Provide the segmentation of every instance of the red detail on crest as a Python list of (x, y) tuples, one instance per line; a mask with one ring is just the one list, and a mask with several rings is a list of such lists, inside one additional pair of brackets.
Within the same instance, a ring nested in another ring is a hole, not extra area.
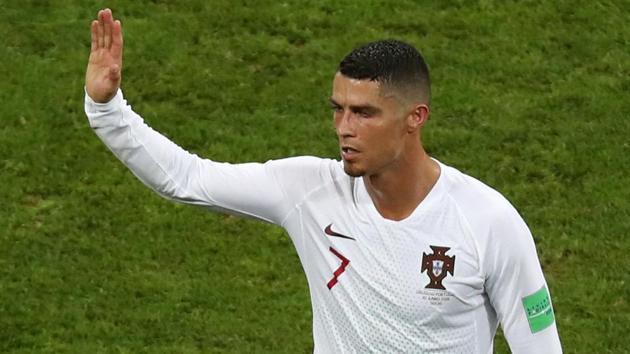
[(336, 285), (338, 281), (338, 277), (343, 273), (350, 262), (349, 260), (332, 247), (330, 247), (329, 250), (342, 261), (341, 265), (335, 270), (333, 274), (334, 274), (333, 278), (327, 283), (327, 288), (328, 286), (329, 290), (335, 285)]
[[(430, 281), (425, 288), (446, 290), (442, 283), (448, 272), (449, 273), (454, 276), (455, 256), (448, 256), (444, 254), (451, 248), (449, 247), (429, 246), (433, 250), (433, 254), (427, 254), (423, 252), (421, 271), (422, 273), (426, 271), (430, 279)], [(440, 269), (434, 269), (434, 265), (436, 261), (441, 263)], [(435, 270), (439, 270), (438, 274), (436, 274)]]

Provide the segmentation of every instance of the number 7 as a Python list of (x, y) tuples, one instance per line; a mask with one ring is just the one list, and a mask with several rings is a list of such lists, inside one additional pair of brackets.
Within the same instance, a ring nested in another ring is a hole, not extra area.
[(346, 270), (346, 268), (350, 262), (350, 261), (336, 250), (330, 246), (329, 250), (342, 261), (341, 265), (335, 270), (333, 274), (334, 274), (333, 278), (327, 283), (327, 288), (328, 286), (329, 290), (335, 285), (336, 285), (338, 281), (338, 277)]

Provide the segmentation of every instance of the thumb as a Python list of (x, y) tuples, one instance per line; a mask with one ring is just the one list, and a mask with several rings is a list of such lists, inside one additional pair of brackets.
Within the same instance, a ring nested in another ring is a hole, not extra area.
[(120, 77), (120, 69), (119, 65), (115, 64), (110, 67), (109, 72), (110, 78), (115, 81), (119, 81), (118, 80)]

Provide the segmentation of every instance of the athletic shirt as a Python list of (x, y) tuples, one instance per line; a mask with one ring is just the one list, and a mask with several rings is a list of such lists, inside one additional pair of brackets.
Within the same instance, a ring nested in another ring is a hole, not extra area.
[(494, 336), (500, 323), (513, 353), (562, 353), (547, 288), (530, 231), (517, 212), (502, 195), (475, 179), (439, 162), (440, 176), (428, 195), (407, 218), (396, 222), (383, 218), (373, 204), (362, 179), (346, 175), (341, 161), (311, 157), (297, 157), (258, 163), (232, 164), (215, 162), (187, 152), (145, 124), (126, 102), (120, 90), (110, 102), (103, 104), (94, 103), (86, 93), (85, 108), (91, 127), (112, 152), (144, 183), (162, 196), (176, 201), (263, 220), (283, 227), (292, 239), (306, 275), (312, 304), (314, 353), (492, 353)]

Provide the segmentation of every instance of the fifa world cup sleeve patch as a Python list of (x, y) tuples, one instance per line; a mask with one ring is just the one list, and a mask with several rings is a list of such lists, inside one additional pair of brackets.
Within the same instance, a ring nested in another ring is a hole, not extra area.
[(523, 297), (522, 300), (523, 305), (529, 324), (531, 332), (536, 333), (548, 327), (555, 322), (555, 318), (549, 295), (548, 289), (544, 285), (541, 289), (530, 295)]

